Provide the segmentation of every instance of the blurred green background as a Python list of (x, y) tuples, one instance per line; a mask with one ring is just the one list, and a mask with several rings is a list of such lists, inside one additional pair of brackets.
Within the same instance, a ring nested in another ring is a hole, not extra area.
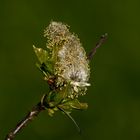
[(36, 68), (35, 63), (37, 59), (33, 51), (32, 45), (34, 44), (38, 47), (44, 47), (46, 42), (43, 36), (43, 30), (48, 25), (51, 20), (60, 21), (66, 23), (71, 26), (71, 31), (77, 33), (86, 51), (89, 52), (95, 45), (101, 35), (107, 32), (109, 36), (106, 42), (97, 52), (91, 63), (91, 77), (90, 82), (92, 85), (89, 89), (87, 95), (81, 98), (84, 101), (88, 102), (89, 106), (88, 110), (83, 112), (77, 111), (71, 113), (80, 126), (83, 131), (81, 137), (77, 132), (75, 127), (69, 119), (60, 113), (56, 113), (52, 118), (48, 116), (47, 111), (42, 113), (15, 138), (15, 140), (54, 140), (58, 139), (65, 140), (140, 140), (140, 0), (118, 0), (114, 1), (108, 0), (104, 1), (100, 0), (73, 0), (69, 1), (63, 0), (58, 1), (54, 0), (2, 0), (0, 2), (0, 139), (3, 140), (5, 136), (25, 115), (40, 99), (43, 94), (48, 91), (47, 84), (43, 81), (41, 72)]

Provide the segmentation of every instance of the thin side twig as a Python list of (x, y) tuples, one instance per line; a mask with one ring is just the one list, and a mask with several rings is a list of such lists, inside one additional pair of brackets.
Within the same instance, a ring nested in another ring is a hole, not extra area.
[(108, 36), (108, 34), (106, 32), (105, 34), (101, 36), (100, 40), (98, 41), (96, 45), (90, 52), (87, 56), (87, 59), (90, 60), (92, 59), (96, 52), (97, 48), (99, 48), (106, 40)]
[(6, 137), (5, 140), (13, 140), (17, 133), (19, 132), (30, 122), (42, 111), (46, 109), (45, 108), (43, 104), (41, 103), (43, 102), (39, 102), (37, 105), (32, 108), (32, 109), (21, 122), (19, 122), (15, 128), (11, 131), (10, 132)]

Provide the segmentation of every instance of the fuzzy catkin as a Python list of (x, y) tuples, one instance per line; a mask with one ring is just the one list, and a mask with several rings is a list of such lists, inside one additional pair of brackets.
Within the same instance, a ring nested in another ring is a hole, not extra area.
[(47, 37), (48, 42), (47, 45), (47, 49), (48, 47), (51, 51), (52, 59), (55, 60), (54, 68), (55, 74), (58, 77), (57, 82), (58, 86), (61, 84), (66, 83), (66, 82), (70, 84), (72, 88), (71, 94), (68, 96), (71, 98), (77, 97), (80, 95), (84, 95), (86, 92), (86, 87), (90, 85), (88, 82), (90, 74), (89, 62), (88, 62), (87, 58), (86, 53), (80, 42), (79, 38), (74, 34), (69, 31), (69, 27), (66, 25), (60, 22), (56, 22), (52, 21), (49, 26), (45, 29), (44, 33), (44, 37)]

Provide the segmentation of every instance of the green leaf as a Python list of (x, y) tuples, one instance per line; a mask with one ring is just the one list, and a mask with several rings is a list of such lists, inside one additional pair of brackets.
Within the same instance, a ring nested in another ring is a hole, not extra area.
[(44, 64), (42, 63), (47, 64), (47, 62), (49, 59), (49, 55), (48, 51), (45, 50), (41, 48), (36, 48), (33, 44), (33, 48), (38, 59), (41, 64)]
[(82, 103), (78, 101), (80, 100), (77, 99), (75, 99), (69, 102), (69, 103), (71, 107), (75, 109), (84, 110), (88, 108), (88, 104), (86, 103)]
[(61, 104), (61, 108), (63, 108), (65, 110), (69, 110), (73, 109), (84, 110), (88, 108), (88, 104), (86, 103), (82, 103), (78, 101), (80, 100), (76, 99), (74, 99), (72, 100), (66, 101), (65, 103)]
[(50, 60), (50, 56), (49, 52), (41, 48), (36, 48), (33, 44), (33, 48), (36, 55), (40, 63), (38, 64), (37, 65), (37, 66), (45, 75), (49, 73), (49, 74), (53, 74), (54, 66), (53, 62)]

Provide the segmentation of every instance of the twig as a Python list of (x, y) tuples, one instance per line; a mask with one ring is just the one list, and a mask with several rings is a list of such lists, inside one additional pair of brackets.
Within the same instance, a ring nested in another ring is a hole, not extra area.
[(21, 128), (22, 129), (30, 122), (42, 111), (46, 109), (45, 108), (43, 104), (41, 103), (43, 102), (39, 102), (37, 105), (32, 108), (32, 109), (22, 121), (18, 123), (16, 127), (15, 126), (15, 130), (14, 128), (6, 137), (5, 140), (13, 140), (17, 133), (20, 132)]
[(95, 54), (98, 47), (99, 48), (106, 40), (108, 35), (107, 34), (106, 32), (104, 35), (102, 35), (100, 39), (97, 43), (95, 47), (96, 48), (93, 48), (90, 52), (87, 57), (89, 61), (90, 60), (91, 60)]

